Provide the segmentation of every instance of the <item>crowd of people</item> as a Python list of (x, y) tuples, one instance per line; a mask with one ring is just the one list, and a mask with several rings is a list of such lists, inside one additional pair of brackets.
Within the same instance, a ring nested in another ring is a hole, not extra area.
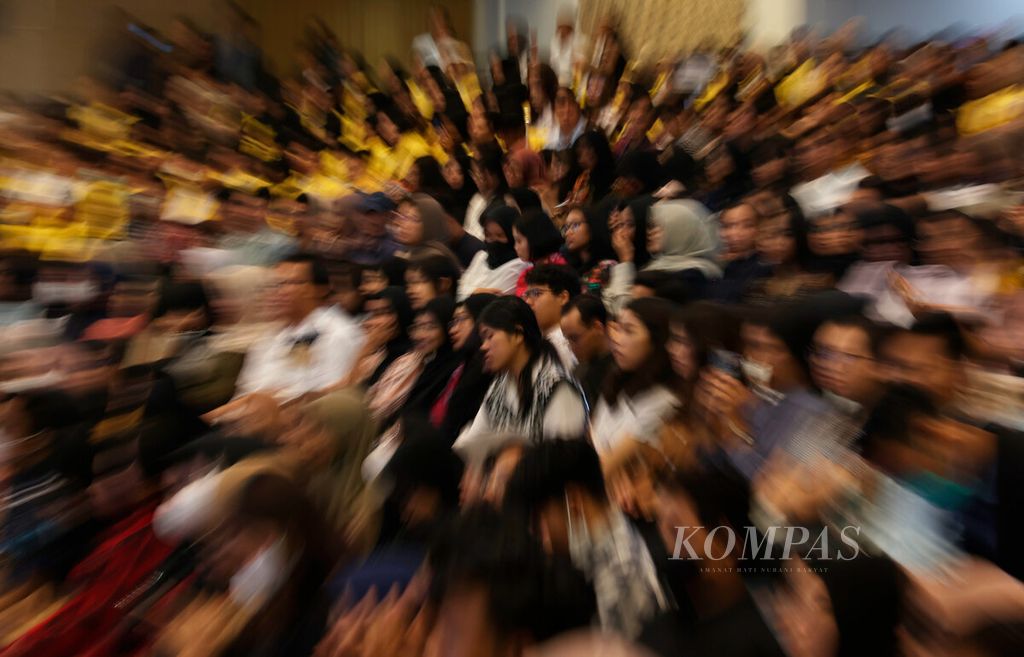
[(112, 17), (109, 45), (74, 92), (59, 98), (4, 98), (0, 112), (0, 655), (214, 655), (519, 657), (525, 655), (1017, 656), (1024, 652), (1024, 536), (1018, 514), (1024, 492), (1024, 45), (984, 38), (861, 45), (849, 26), (825, 37), (803, 28), (768, 53), (726, 43), (655, 63), (632, 59), (611, 15), (586, 36), (564, 12), (546, 49), (516, 19), (481, 73), (438, 7), (413, 45), (410, 68), (390, 59), (373, 68), (318, 21), (310, 21), (289, 77), (270, 75), (258, 44), (261, 25), (232, 3), (216, 35), (180, 18), (165, 35), (120, 12)]

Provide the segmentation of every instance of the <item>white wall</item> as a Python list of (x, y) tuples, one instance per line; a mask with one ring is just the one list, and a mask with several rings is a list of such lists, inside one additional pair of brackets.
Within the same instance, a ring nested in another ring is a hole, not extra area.
[(747, 35), (747, 43), (755, 49), (763, 50), (786, 41), (793, 29), (804, 24), (807, 19), (807, 8), (808, 0), (747, 0), (746, 12), (744, 16), (744, 30)]
[[(864, 29), (865, 37), (869, 39), (876, 38), (895, 28), (901, 28), (911, 39), (921, 39), (955, 26), (955, 32), (1000, 31), (1007, 37), (1024, 31), (1024, 3), (1019, 0), (906, 0), (807, 0), (807, 22), (821, 26), (827, 30), (834, 29), (850, 17), (861, 16), (865, 18)], [(1008, 22), (1012, 25), (1007, 29)]]
[(514, 16), (524, 19), (532, 30), (536, 30), (538, 41), (542, 56), (546, 57), (548, 47), (553, 37), (557, 23), (558, 14), (563, 7), (577, 8), (577, 0), (476, 0), (475, 11), (474, 48), (478, 57), (486, 54), (491, 48), (498, 47), (503, 51), (505, 47), (505, 22), (507, 16)]

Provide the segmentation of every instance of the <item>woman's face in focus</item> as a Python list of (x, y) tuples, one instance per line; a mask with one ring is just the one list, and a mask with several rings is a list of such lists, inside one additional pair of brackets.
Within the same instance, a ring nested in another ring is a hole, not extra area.
[(508, 370), (511, 366), (519, 349), (522, 345), (522, 335), (514, 334), (482, 324), (479, 328), (481, 340), (481, 349), (484, 354), (484, 362), (486, 371), (494, 373)]
[(528, 240), (513, 226), (514, 245), (517, 256), (522, 260), (526, 262), (530, 262), (530, 250)]
[(456, 309), (448, 331), (450, 339), (455, 350), (460, 350), (464, 348), (476, 327), (473, 318), (464, 305)]
[(589, 227), (584, 212), (579, 209), (574, 209), (569, 213), (563, 226), (565, 245), (569, 251), (575, 253), (587, 247), (590, 241), (590, 234)]

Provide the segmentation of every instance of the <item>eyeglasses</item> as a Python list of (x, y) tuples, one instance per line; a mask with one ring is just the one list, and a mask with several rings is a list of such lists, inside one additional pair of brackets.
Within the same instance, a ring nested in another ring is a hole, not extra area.
[(528, 288), (523, 294), (523, 298), (526, 300), (536, 299), (546, 293), (551, 293), (551, 290), (546, 288)]
[(808, 349), (808, 355), (812, 359), (824, 362), (831, 362), (839, 364), (847, 364), (862, 360), (872, 360), (872, 357), (844, 352), (821, 346), (813, 346)]
[(472, 321), (471, 317), (467, 315), (463, 316), (456, 315), (449, 323), (449, 328), (454, 328), (464, 323)]
[(562, 234), (565, 235), (571, 232), (574, 232), (582, 228), (585, 224), (582, 222), (577, 221), (575, 222), (568, 222), (563, 225), (562, 230)]

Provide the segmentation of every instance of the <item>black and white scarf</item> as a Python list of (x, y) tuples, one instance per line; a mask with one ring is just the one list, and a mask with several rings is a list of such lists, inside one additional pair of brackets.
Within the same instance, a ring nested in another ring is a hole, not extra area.
[(523, 412), (523, 404), (519, 397), (516, 376), (509, 372), (504, 372), (493, 382), (483, 402), (490, 426), (495, 432), (520, 435), (532, 443), (541, 442), (544, 437), (543, 422), (548, 403), (560, 382), (573, 382), (562, 366), (557, 360), (546, 355), (541, 357), (533, 367), (532, 378), (533, 382), (532, 397), (529, 409)]

